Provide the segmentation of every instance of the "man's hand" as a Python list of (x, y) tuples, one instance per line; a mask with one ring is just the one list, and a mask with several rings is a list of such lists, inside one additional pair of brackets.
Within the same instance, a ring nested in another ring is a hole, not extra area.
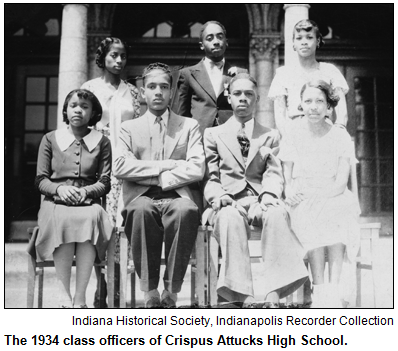
[(301, 191), (297, 192), (295, 191), (289, 186), (290, 187), (286, 187), (285, 192), (286, 197), (285, 201), (287, 205), (292, 206), (294, 206), (298, 204), (308, 197)]
[(228, 195), (224, 195), (219, 198), (216, 198), (212, 203), (212, 207), (214, 211), (216, 211), (220, 210), (220, 208), (230, 205), (232, 205), (235, 201)]
[(262, 195), (260, 206), (265, 213), (267, 211), (269, 206), (275, 206), (275, 207), (280, 205), (280, 200), (269, 194), (266, 193)]
[(160, 173), (162, 173), (166, 171), (170, 171), (182, 165), (187, 161), (183, 160), (176, 160), (168, 159), (170, 160), (165, 160), (161, 161), (161, 168)]

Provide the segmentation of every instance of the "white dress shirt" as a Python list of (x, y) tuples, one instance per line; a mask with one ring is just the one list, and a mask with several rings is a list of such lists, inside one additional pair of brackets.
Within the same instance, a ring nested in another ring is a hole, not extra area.
[(223, 88), (223, 68), (225, 63), (225, 59), (224, 59), (218, 63), (213, 62), (209, 58), (205, 57), (204, 62), (204, 64), (209, 75), (216, 97), (219, 95)]

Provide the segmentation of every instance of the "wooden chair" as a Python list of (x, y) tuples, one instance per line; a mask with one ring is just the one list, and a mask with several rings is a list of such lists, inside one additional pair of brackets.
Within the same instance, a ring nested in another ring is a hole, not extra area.
[(377, 247), (379, 239), (379, 232), (381, 227), (381, 223), (368, 223), (361, 225), (361, 244), (358, 255), (356, 259), (356, 287), (357, 291), (356, 298), (356, 306), (361, 308), (361, 301), (362, 291), (361, 287), (362, 279), (362, 274), (361, 270), (372, 270), (372, 287), (374, 308), (378, 307), (377, 306), (377, 297), (375, 281), (374, 260), (373, 258), (374, 248)]
[[(133, 261), (129, 259), (129, 247), (127, 238), (123, 226), (116, 230), (108, 248), (107, 274), (108, 288), (108, 304), (109, 308), (117, 307), (126, 308), (127, 304), (127, 284), (128, 276), (130, 276), (131, 296), (131, 308), (136, 307), (136, 299), (135, 292), (136, 286), (135, 273), (135, 269)], [(189, 264), (191, 267), (191, 306), (195, 305), (204, 306), (206, 302), (206, 295), (207, 288), (205, 284), (205, 275), (207, 258), (206, 256), (207, 246), (204, 244), (206, 239), (204, 230), (199, 230), (195, 246)], [(120, 286), (115, 285), (115, 253), (118, 249), (120, 253), (120, 262), (119, 266)], [(165, 260), (163, 257), (160, 264), (165, 265)], [(119, 300), (119, 306), (115, 306), (115, 300)], [(119, 248), (117, 248), (115, 243), (119, 243)]]
[[(38, 277), (38, 309), (43, 307), (44, 274), (44, 269), (48, 267), (55, 267), (53, 260), (47, 260), (43, 262), (38, 262), (34, 256), (28, 255), (28, 273), (27, 296), (27, 308), (34, 308), (34, 299), (35, 291), (36, 277)], [(105, 289), (105, 276), (101, 273), (100, 296), (100, 307), (103, 308), (106, 306), (106, 297), (104, 293)], [(37, 226), (33, 228), (28, 228), (29, 244), (34, 246), (39, 232), (39, 227)], [(104, 268), (106, 263), (105, 261), (98, 263), (93, 264), (100, 267)], [(76, 265), (75, 259), (71, 265), (74, 266)]]

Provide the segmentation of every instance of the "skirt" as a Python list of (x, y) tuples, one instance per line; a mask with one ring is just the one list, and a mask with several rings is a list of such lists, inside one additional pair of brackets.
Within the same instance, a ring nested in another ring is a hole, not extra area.
[(92, 243), (96, 248), (98, 259), (103, 260), (105, 257), (106, 250), (114, 228), (108, 218), (108, 214), (104, 210), (98, 202), (88, 206), (68, 206), (56, 204), (50, 198), (45, 198), (42, 203), (38, 216), (38, 224), (40, 229), (36, 240), (35, 249), (36, 256), (38, 261), (43, 261), (50, 258), (56, 248), (63, 244), (70, 243), (82, 243), (88, 241)]

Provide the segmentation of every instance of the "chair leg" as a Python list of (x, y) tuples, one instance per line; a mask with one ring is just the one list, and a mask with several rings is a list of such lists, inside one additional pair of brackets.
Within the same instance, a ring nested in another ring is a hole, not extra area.
[(36, 260), (32, 257), (29, 254), (28, 261), (28, 274), (27, 295), (27, 308), (33, 308), (34, 306), (34, 296), (35, 290), (36, 270)]
[(105, 279), (105, 275), (102, 270), (102, 267), (99, 268), (101, 268), (100, 281), (100, 285), (99, 283), (100, 289), (99, 294), (100, 304), (100, 308), (106, 308), (106, 303), (107, 285)]
[(119, 298), (120, 296), (119, 307), (122, 308), (126, 308), (127, 285), (127, 275), (128, 253), (128, 241), (126, 235), (123, 230), (120, 234), (120, 290), (119, 288), (120, 293)]
[(194, 304), (194, 301), (192, 301), (192, 293), (196, 293), (198, 301), (197, 302), (199, 306), (206, 306), (205, 295), (206, 286), (205, 281), (206, 255), (205, 251), (207, 248), (205, 244), (205, 235), (206, 231), (199, 230), (195, 246), (196, 268), (194, 285), (191, 284), (191, 303)]
[(218, 264), (219, 250), (219, 246), (217, 240), (213, 237), (209, 231), (207, 231), (208, 235), (209, 256), (208, 275), (208, 279), (209, 303), (212, 307), (217, 304), (217, 283), (219, 266)]
[(39, 273), (38, 286), (38, 308), (42, 308), (43, 306), (43, 292), (44, 274), (44, 268), (41, 268)]
[(135, 270), (134, 268), (132, 272), (130, 275), (130, 279), (131, 295), (130, 293), (131, 301), (130, 308), (135, 308), (136, 306), (136, 296), (135, 291), (136, 287), (135, 274)]
[(107, 259), (107, 279), (108, 307), (110, 308), (114, 308), (115, 302), (115, 243), (116, 235), (118, 235), (119, 234), (115, 231), (114, 231), (111, 238), (108, 246)]

